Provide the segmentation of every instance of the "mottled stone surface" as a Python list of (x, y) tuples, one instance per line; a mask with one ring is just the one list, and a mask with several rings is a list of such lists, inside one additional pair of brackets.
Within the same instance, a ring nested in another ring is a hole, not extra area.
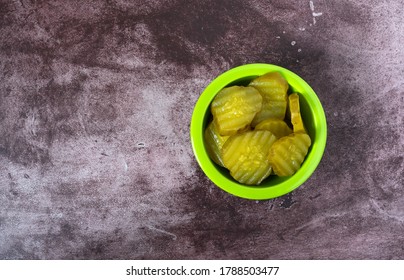
[[(404, 4), (402, 0), (339, 1), (313, 0), (313, 5), (308, 1), (259, 0), (249, 1), (182, 1), (178, 0), (130, 1), (14, 1), (0, 0), (0, 259), (384, 259), (404, 259), (404, 172), (403, 168), (404, 86)], [(324, 157), (315, 173), (303, 186), (286, 196), (267, 201), (251, 201), (233, 197), (214, 186), (204, 175), (194, 159), (189, 138), (189, 125), (193, 107), (201, 92), (215, 76), (232, 67), (251, 62), (273, 63), (291, 69), (309, 82), (323, 103), (328, 121), (329, 136)]]

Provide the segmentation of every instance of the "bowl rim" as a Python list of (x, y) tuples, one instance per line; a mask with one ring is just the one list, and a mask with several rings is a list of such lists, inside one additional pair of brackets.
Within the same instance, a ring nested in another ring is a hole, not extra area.
[[(217, 186), (223, 190), (231, 194), (246, 199), (261, 200), (272, 199), (286, 194), (301, 186), (314, 173), (322, 158), (326, 146), (327, 136), (327, 126), (326, 117), (321, 103), (317, 95), (305, 80), (293, 72), (283, 67), (274, 64), (258, 63), (252, 63), (239, 66), (226, 71), (218, 76), (203, 90), (196, 103), (192, 114), (190, 128), (190, 137), (194, 155), (200, 167), (208, 178)], [(205, 114), (200, 112), (206, 112), (216, 94), (223, 88), (231, 83), (246, 77), (252, 77), (261, 75), (274, 71), (278, 71), (287, 79), (288, 83), (295, 83), (304, 88), (304, 96), (313, 114), (313, 119), (316, 133), (310, 152), (306, 157), (305, 161), (311, 164), (302, 164), (301, 168), (293, 175), (276, 185), (264, 187), (256, 186), (249, 186), (238, 183), (227, 178), (220, 173), (217, 166), (209, 157), (204, 147), (204, 125)]]

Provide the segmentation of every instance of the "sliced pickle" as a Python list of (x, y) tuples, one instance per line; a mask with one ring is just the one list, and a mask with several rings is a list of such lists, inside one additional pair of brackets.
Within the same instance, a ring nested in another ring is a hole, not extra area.
[(251, 81), (249, 85), (255, 88), (259, 91), (263, 98), (263, 103), (261, 111), (256, 114), (252, 122), (252, 126), (255, 127), (257, 124), (266, 119), (273, 118), (284, 120), (287, 106), (287, 91), (289, 87), (287, 82), (280, 73), (276, 72), (272, 72), (261, 76)]
[(294, 174), (301, 166), (308, 152), (311, 142), (309, 135), (302, 133), (294, 133), (292, 134), (281, 138), (276, 141), (270, 148), (268, 158), (271, 165), (275, 174), (279, 176), (290, 176)]
[(270, 119), (265, 120), (256, 125), (255, 130), (267, 130), (273, 133), (278, 139), (282, 137), (286, 136), (292, 133), (292, 129), (287, 125), (285, 121), (277, 119), (270, 118)]
[(262, 105), (262, 98), (258, 90), (252, 87), (233, 86), (231, 87), (222, 89), (215, 97), (211, 105), (211, 111), (218, 130), (221, 135), (232, 135), (245, 128), (250, 125), (250, 124), (257, 112), (261, 111)]
[(288, 96), (289, 101), (289, 107), (291, 122), (293, 126), (293, 132), (296, 133), (307, 133), (301, 116), (300, 109), (299, 95), (297, 93), (293, 93)]
[(216, 127), (215, 122), (212, 121), (208, 126), (206, 129), (204, 134), (206, 147), (209, 157), (216, 163), (221, 166), (224, 167), (224, 165), (221, 154), (222, 148), (224, 144), (230, 136), (221, 136), (218, 131)]
[(232, 177), (239, 182), (248, 185), (257, 185), (270, 175), (272, 170), (268, 157), (269, 149), (276, 140), (276, 137), (271, 132), (264, 130), (260, 131), (250, 131), (234, 135), (229, 138), (224, 145), (222, 151), (222, 156), (225, 167), (229, 169)]

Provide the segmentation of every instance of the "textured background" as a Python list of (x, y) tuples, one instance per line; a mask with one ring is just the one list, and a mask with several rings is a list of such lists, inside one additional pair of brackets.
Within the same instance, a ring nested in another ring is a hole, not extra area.
[[(314, 0), (312, 7), (309, 1), (258, 0), (250, 1), (189, 1), (171, 0), (135, 1), (12, 1), (0, 0), (0, 259), (332, 259), (404, 259), (404, 182), (403, 178), (404, 76), (404, 4), (403, 0), (359, 1)], [(281, 65), (299, 74), (310, 83), (323, 103), (328, 121), (329, 136), (324, 157), (316, 172), (302, 187), (283, 197), (267, 201), (252, 201), (240, 199), (223, 192), (207, 180), (194, 159), (189, 140), (189, 125), (193, 107), (200, 94), (214, 77), (232, 67), (251, 62), (263, 62)]]

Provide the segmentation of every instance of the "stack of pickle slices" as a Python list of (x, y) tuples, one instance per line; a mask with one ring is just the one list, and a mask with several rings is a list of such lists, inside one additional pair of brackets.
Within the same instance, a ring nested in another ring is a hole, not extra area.
[(217, 164), (228, 169), (232, 177), (240, 183), (248, 185), (258, 185), (265, 179), (271, 175), (280, 176), (291, 176), (299, 169), (307, 154), (311, 141), (303, 122), (300, 111), (299, 93), (288, 94), (289, 85), (279, 72), (271, 72), (253, 79), (247, 86), (232, 86), (222, 89), (215, 97), (211, 105), (211, 111), (213, 118), (208, 125), (204, 134), (207, 151), (211, 159)]

